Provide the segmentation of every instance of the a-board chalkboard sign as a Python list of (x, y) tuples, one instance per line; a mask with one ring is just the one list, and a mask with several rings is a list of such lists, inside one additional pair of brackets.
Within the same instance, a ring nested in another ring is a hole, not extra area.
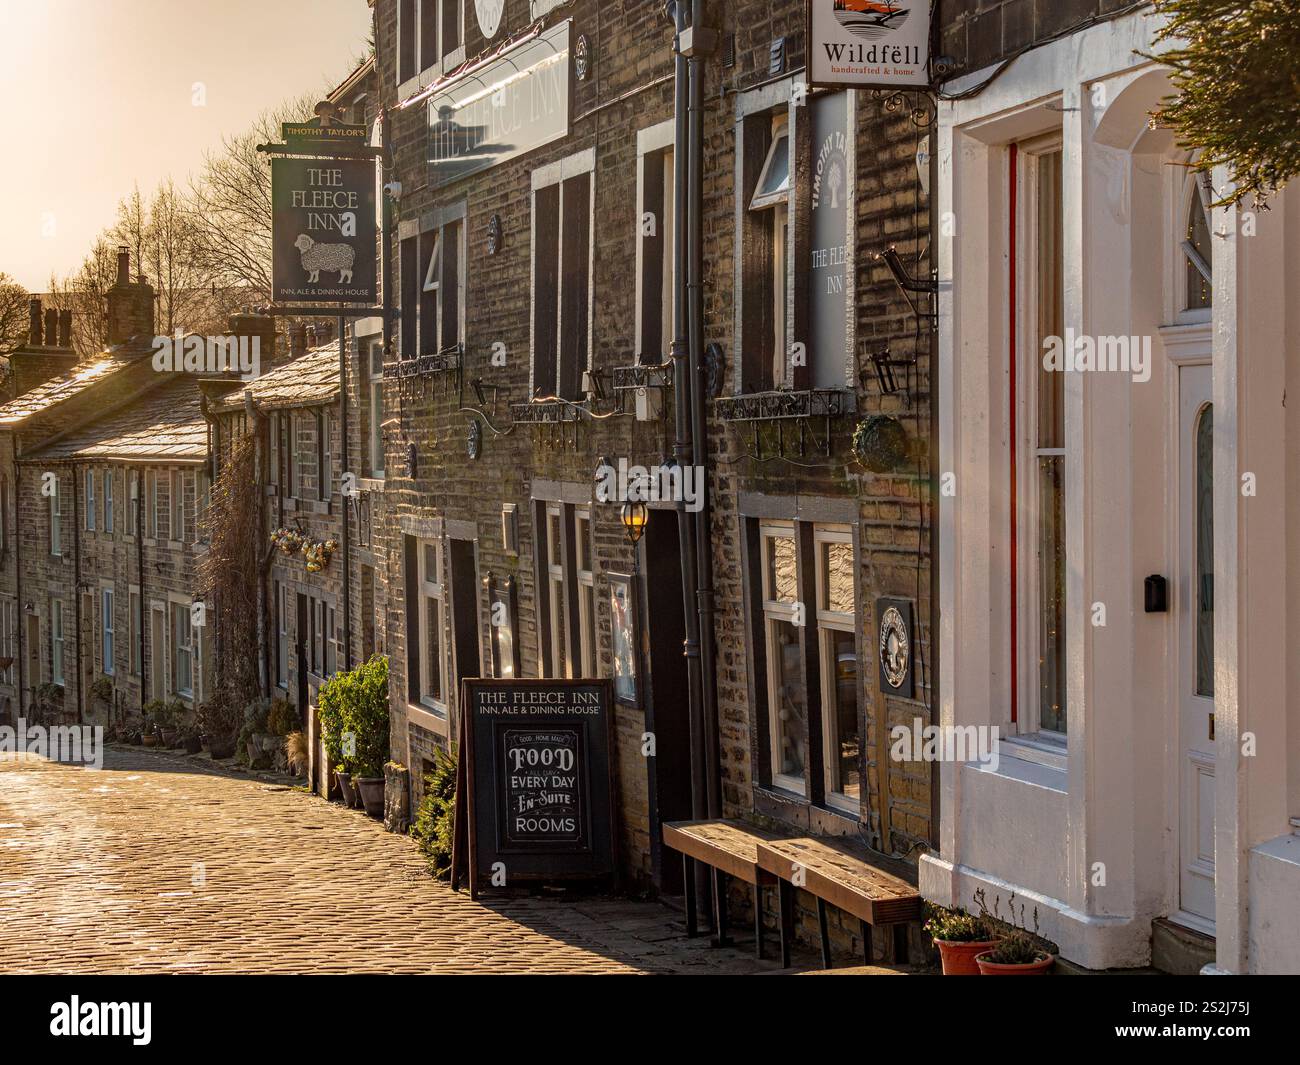
[(526, 880), (558, 881), (612, 876), (615, 870), (611, 767), (612, 694), (608, 680), (467, 679), (462, 682), (460, 767), (456, 811), (459, 857), (453, 857), (453, 885), (466, 873), (472, 897), (484, 888)]

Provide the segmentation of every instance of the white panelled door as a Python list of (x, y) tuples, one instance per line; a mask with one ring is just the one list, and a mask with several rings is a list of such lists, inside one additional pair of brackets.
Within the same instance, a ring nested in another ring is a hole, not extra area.
[(1184, 922), (1212, 935), (1215, 915), (1214, 850), (1215, 820), (1213, 492), (1213, 412), (1211, 402), (1212, 367), (1197, 364), (1179, 369), (1179, 491), (1180, 555), (1175, 594), (1180, 651), (1178, 688), (1180, 711), (1179, 764), (1180, 822), (1180, 917)]

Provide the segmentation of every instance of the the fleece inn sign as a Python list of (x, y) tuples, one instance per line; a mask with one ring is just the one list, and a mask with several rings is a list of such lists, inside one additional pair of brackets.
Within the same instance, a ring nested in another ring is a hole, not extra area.
[(923, 86), (928, 84), (928, 57), (930, 33), (930, 0), (808, 0), (809, 81), (815, 85), (878, 86), (886, 87)]
[(373, 303), (377, 300), (376, 267), (376, 167), (371, 159), (283, 158), (272, 161), (273, 247), (273, 297), (275, 301), (332, 303), (343, 302)]

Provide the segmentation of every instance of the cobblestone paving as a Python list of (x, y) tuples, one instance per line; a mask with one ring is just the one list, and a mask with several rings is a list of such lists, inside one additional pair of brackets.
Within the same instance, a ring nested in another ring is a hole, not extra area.
[(609, 899), (563, 900), (525, 898), (477, 903), (429, 877), (410, 839), (386, 832), (379, 822), (298, 791), (201, 768), (184, 759), (150, 752), (109, 750), (100, 772), (0, 754), (0, 972), (214, 972), (589, 973), (773, 971), (742, 950), (710, 950), (705, 939), (687, 940), (682, 918), (657, 903)]

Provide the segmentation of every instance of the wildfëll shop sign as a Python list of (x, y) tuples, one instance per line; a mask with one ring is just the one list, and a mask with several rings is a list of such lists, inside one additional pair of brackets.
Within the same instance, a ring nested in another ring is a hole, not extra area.
[(815, 85), (900, 87), (927, 85), (932, 0), (807, 0), (808, 80)]
[(485, 887), (508, 887), (519, 881), (586, 879), (612, 875), (615, 871), (610, 750), (612, 692), (608, 680), (507, 680), (467, 679), (462, 687), (453, 886), (467, 873), (472, 896)]

